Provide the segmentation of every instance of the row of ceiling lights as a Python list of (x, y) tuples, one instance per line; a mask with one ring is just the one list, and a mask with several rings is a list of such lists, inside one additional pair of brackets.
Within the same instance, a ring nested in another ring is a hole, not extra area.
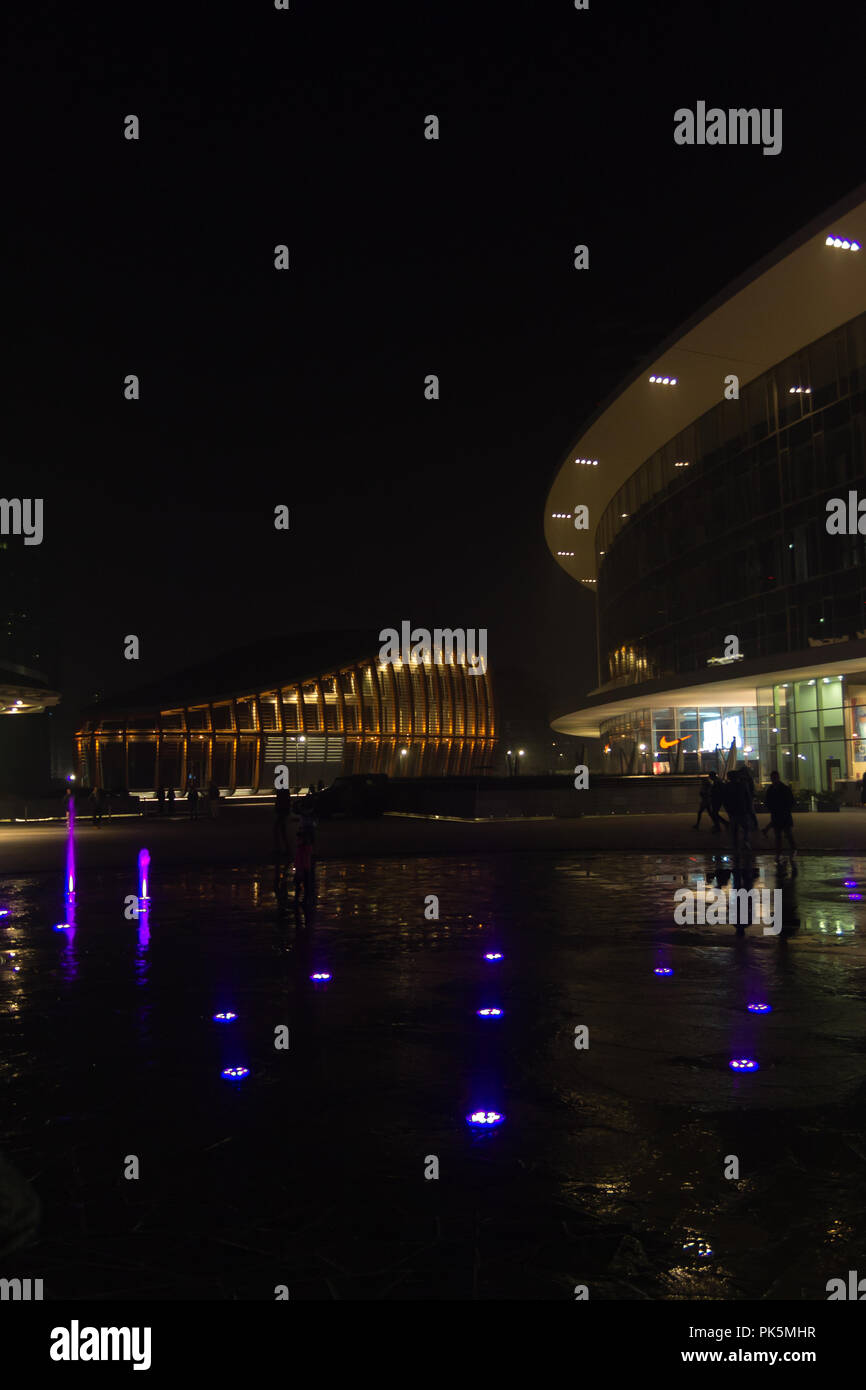
[[(859, 243), (851, 239), (831, 235), (826, 237), (825, 246), (834, 248), (857, 251), (861, 249)], [(649, 377), (649, 383), (670, 386), (678, 385), (678, 378), (654, 374)], [(789, 394), (812, 394), (812, 388), (803, 386), (789, 387)], [(574, 461), (584, 466), (598, 466), (598, 459), (578, 458)], [(552, 518), (557, 519), (571, 519), (571, 513), (553, 513)], [(690, 461), (678, 461), (674, 465), (676, 469), (690, 466)], [(559, 556), (573, 556), (575, 552), (556, 552)], [(629, 514), (623, 512), (620, 519), (627, 519)]]

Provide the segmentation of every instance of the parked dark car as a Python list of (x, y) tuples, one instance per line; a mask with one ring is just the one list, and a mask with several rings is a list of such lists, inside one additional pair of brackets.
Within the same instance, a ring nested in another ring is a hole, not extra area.
[(373, 817), (381, 815), (386, 808), (387, 789), (389, 779), (385, 774), (371, 775), (356, 775), (337, 777), (330, 787), (317, 794), (315, 800), (317, 817), (326, 819), (335, 816), (362, 817)]

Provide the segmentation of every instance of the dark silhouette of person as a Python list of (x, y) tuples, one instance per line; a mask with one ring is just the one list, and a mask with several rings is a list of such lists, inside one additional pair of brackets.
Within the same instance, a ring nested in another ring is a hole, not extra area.
[(187, 793), (187, 799), (189, 807), (189, 813), (190, 819), (198, 819), (198, 803), (199, 795), (198, 790), (194, 782), (192, 782)]
[(219, 786), (215, 780), (211, 779), (208, 790), (208, 804), (209, 814), (211, 819), (216, 819), (219, 810), (220, 792)]
[(751, 828), (751, 800), (748, 784), (737, 769), (728, 773), (724, 788), (724, 806), (728, 813), (732, 847), (736, 850), (739, 844), (739, 836), (742, 831), (743, 849), (751, 849), (749, 836)]
[(713, 833), (720, 833), (722, 825), (728, 826), (728, 822), (720, 814), (724, 801), (724, 784), (715, 771), (710, 771), (708, 775), (710, 780), (710, 814), (713, 821)]
[(750, 821), (750, 825), (752, 829), (758, 829), (758, 824), (754, 809), (755, 789), (755, 784), (750, 770), (747, 764), (743, 764), (742, 768), (739, 771), (739, 775), (748, 788), (750, 803), (749, 811)]
[(94, 825), (101, 823), (105, 808), (105, 802), (103, 790), (96, 785), (91, 791), (89, 800), (90, 799), (92, 803), (92, 820)]
[(276, 789), (275, 804), (274, 839), (274, 849), (275, 857), (279, 857), (279, 850), (281, 845), (288, 859), (291, 855), (291, 849), (288, 834), (288, 827), (292, 814), (291, 790), (284, 788)]
[(157, 790), (158, 814), (161, 816), (165, 814), (165, 803), (166, 795), (164, 786), (160, 785)]
[(710, 800), (711, 784), (708, 778), (703, 778), (699, 785), (699, 804), (697, 818), (693, 828), (699, 830), (702, 817), (706, 813), (708, 817), (712, 820)]
[(167, 798), (167, 813), (170, 817), (174, 813), (176, 797), (174, 787), (170, 786), (168, 789)]
[(792, 857), (796, 856), (797, 849), (793, 836), (793, 816), (794, 796), (791, 787), (783, 783), (777, 770), (772, 770), (771, 781), (765, 792), (764, 801), (771, 818), (769, 823), (763, 830), (765, 836), (772, 827), (774, 834), (777, 862), (781, 857), (781, 844), (783, 835), (788, 843)]
[(296, 898), (300, 893), (301, 886), (304, 890), (304, 903), (308, 901), (312, 895), (313, 879), (313, 852), (316, 822), (314, 814), (314, 803), (312, 795), (308, 795), (301, 804), (298, 816), (299, 822), (296, 843), (294, 885)]

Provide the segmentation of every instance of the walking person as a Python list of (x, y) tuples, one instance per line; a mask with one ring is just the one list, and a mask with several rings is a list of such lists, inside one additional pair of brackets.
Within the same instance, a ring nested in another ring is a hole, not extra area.
[(758, 830), (758, 823), (754, 808), (755, 792), (755, 783), (750, 769), (746, 763), (740, 770), (740, 776), (748, 788), (749, 800), (749, 816), (751, 829)]
[(94, 786), (90, 793), (89, 799), (92, 804), (92, 821), (93, 825), (100, 824), (104, 813), (104, 796), (101, 788)]
[(781, 842), (783, 835), (788, 843), (792, 858), (796, 857), (797, 849), (793, 836), (793, 821), (792, 812), (794, 804), (794, 795), (791, 787), (783, 783), (777, 770), (772, 770), (771, 775), (771, 782), (764, 795), (764, 801), (771, 818), (769, 824), (762, 830), (765, 836), (772, 827), (774, 834), (777, 864), (781, 859)]
[(693, 827), (696, 830), (700, 828), (701, 819), (705, 813), (712, 823), (713, 819), (711, 804), (711, 795), (712, 785), (709, 778), (703, 778), (699, 785), (699, 803), (697, 819)]
[(158, 814), (162, 817), (165, 813), (165, 806), (166, 794), (164, 785), (160, 785), (157, 790)]
[(198, 805), (199, 793), (194, 781), (192, 781), (187, 792), (187, 799), (189, 807), (189, 816), (192, 821), (198, 819)]
[(716, 771), (710, 771), (708, 775), (710, 780), (710, 813), (713, 824), (713, 833), (720, 833), (722, 825), (727, 827), (728, 823), (720, 814), (724, 799), (724, 786)]
[(751, 803), (747, 783), (736, 769), (728, 773), (724, 788), (724, 805), (728, 813), (732, 848), (736, 851), (739, 846), (739, 837), (742, 832), (742, 845), (745, 850), (750, 850), (751, 846), (749, 837), (751, 828)]
[(294, 885), (296, 899), (299, 895), (302, 886), (304, 891), (303, 902), (308, 903), (312, 895), (314, 866), (313, 853), (316, 822), (314, 814), (314, 801), (312, 796), (308, 795), (301, 804), (298, 817), (299, 822), (296, 843)]
[(167, 795), (167, 813), (169, 816), (173, 816), (175, 808), (175, 803), (176, 799), (174, 786), (170, 786)]
[(208, 804), (209, 814), (211, 819), (216, 819), (219, 811), (220, 791), (219, 787), (215, 780), (211, 779), (208, 790)]

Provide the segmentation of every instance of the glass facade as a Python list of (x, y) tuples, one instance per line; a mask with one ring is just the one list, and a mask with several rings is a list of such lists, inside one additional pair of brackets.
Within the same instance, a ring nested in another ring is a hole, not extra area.
[(785, 781), (814, 792), (831, 790), (837, 779), (861, 776), (866, 767), (866, 757), (859, 759), (854, 732), (855, 723), (850, 701), (859, 699), (859, 684), (843, 677), (817, 675), (758, 690), (760, 763), (769, 770), (777, 768)]
[(757, 762), (759, 751), (757, 710), (755, 706), (708, 705), (689, 708), (634, 709), (619, 717), (602, 720), (600, 724), (605, 760), (610, 759), (609, 772), (637, 775), (652, 773), (693, 774), (722, 766), (732, 742), (736, 745), (738, 761)]
[(767, 782), (774, 768), (799, 792), (830, 792), (839, 780), (861, 779), (866, 770), (866, 667), (862, 674), (847, 676), (819, 674), (755, 690), (755, 704), (733, 705), (706, 704), (690, 708), (635, 709), (600, 722), (606, 771), (620, 775), (689, 774), (722, 769), (733, 741), (737, 763), (748, 763), (758, 781)]
[(866, 535), (828, 535), (826, 501), (854, 490), (866, 495), (866, 314), (862, 314), (742, 387), (739, 400), (723, 400), (659, 449), (622, 486), (602, 514), (596, 533), (596, 551), (603, 552), (597, 585), (603, 678), (622, 686), (706, 667), (709, 658), (722, 656), (726, 635), (735, 634), (746, 659), (804, 650), (811, 646), (866, 635)]

